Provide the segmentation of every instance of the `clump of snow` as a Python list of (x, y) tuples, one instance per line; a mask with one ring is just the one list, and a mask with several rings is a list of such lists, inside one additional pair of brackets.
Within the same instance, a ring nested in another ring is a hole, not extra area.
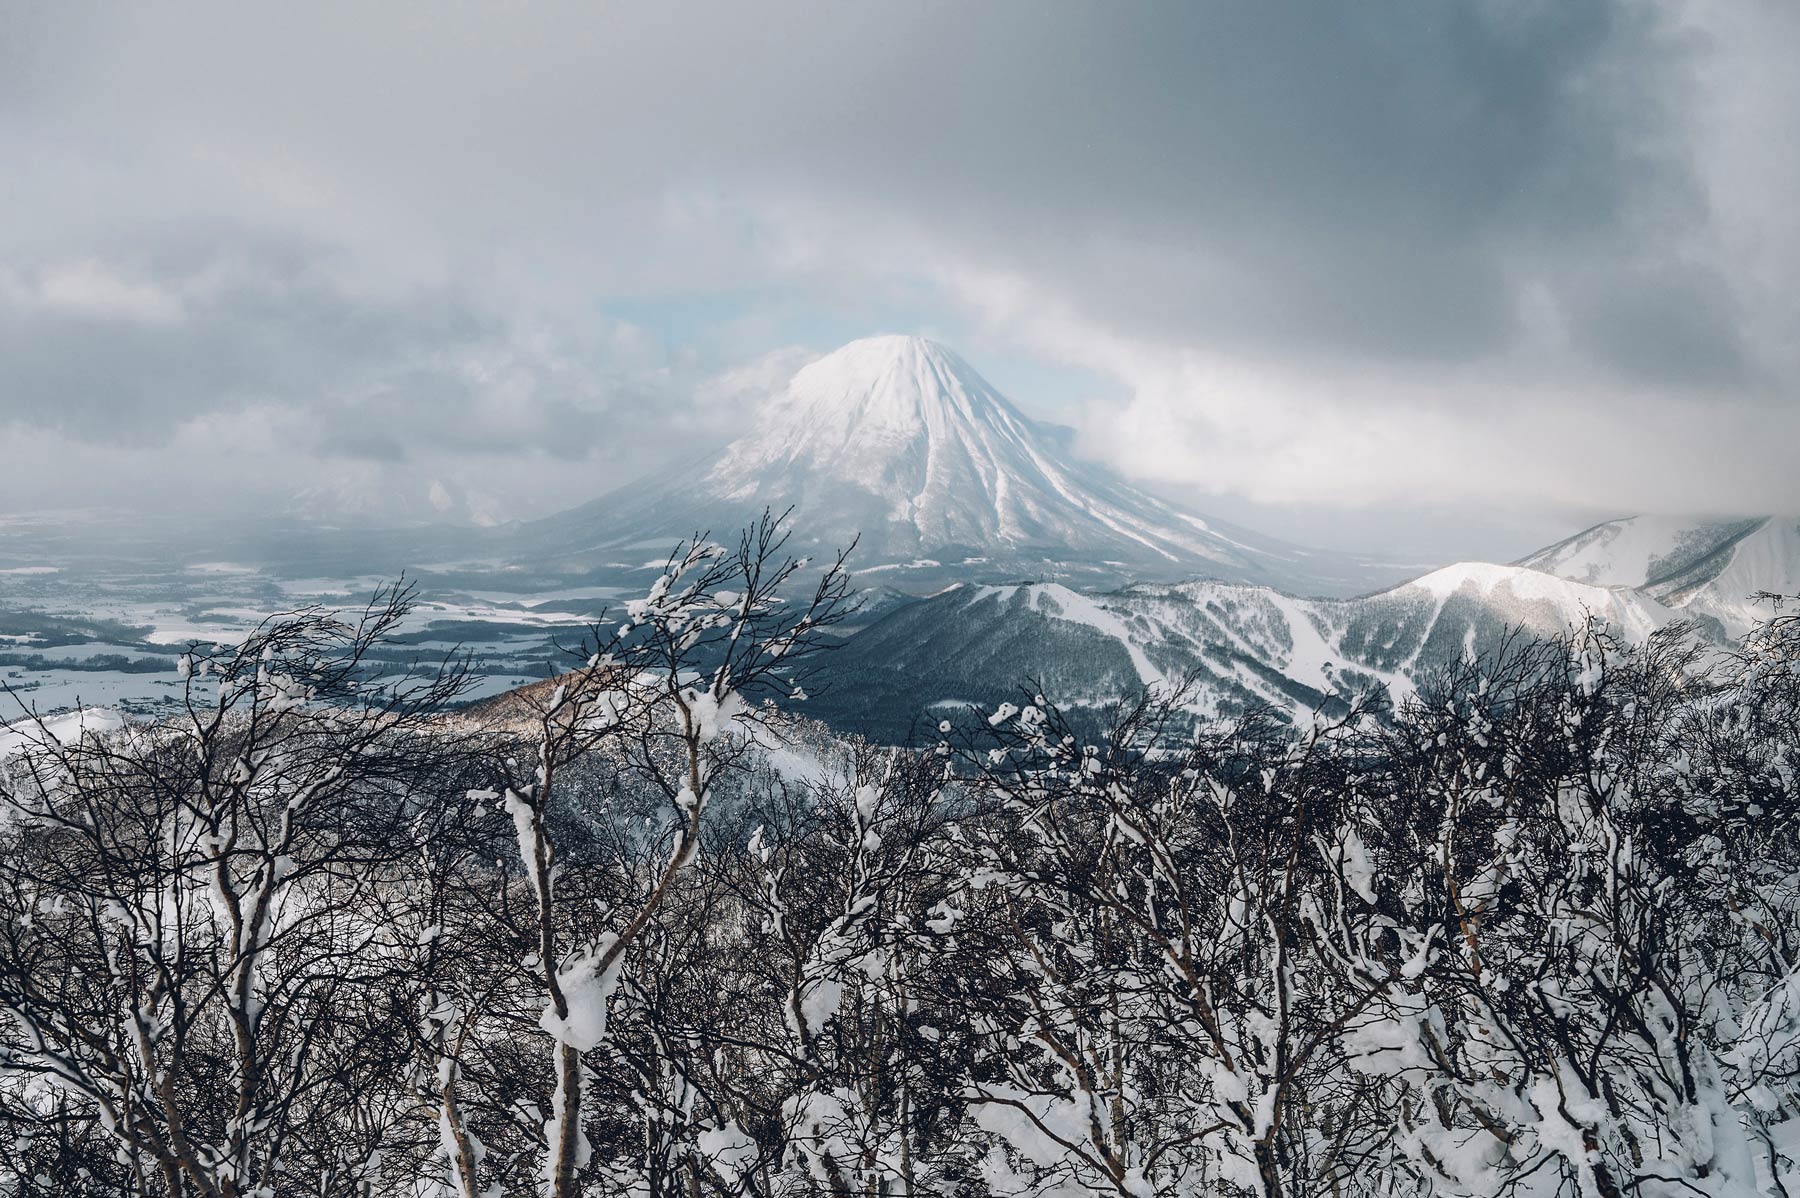
[(568, 1010), (567, 1016), (558, 1016), (554, 1004), (547, 1004), (539, 1020), (540, 1027), (556, 1041), (582, 1052), (591, 1051), (605, 1040), (610, 998), (617, 985), (624, 954), (618, 954), (602, 969), (602, 963), (617, 939), (608, 933), (592, 948), (569, 958), (557, 972), (556, 979)]
[(695, 1142), (700, 1154), (733, 1189), (745, 1189), (745, 1180), (760, 1154), (756, 1143), (735, 1121), (727, 1120), (723, 1125), (707, 1127), (696, 1136)]
[(1374, 873), (1365, 843), (1355, 829), (1346, 829), (1339, 846), (1339, 865), (1346, 884), (1366, 902), (1373, 903), (1378, 900), (1374, 885)]
[(716, 696), (710, 690), (690, 689), (683, 692), (683, 701), (693, 722), (696, 734), (702, 742), (710, 742), (726, 731), (744, 715), (747, 706), (742, 696), (733, 690), (722, 697)]

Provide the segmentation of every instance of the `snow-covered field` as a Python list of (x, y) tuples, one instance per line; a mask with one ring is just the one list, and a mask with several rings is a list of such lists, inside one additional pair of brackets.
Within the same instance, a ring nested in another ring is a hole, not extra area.
[[(132, 563), (90, 562), (0, 564), (0, 679), (0, 721), (28, 709), (49, 713), (95, 705), (146, 714), (171, 710), (184, 690), (175, 665), (182, 648), (237, 643), (263, 619), (314, 605), (353, 612), (386, 581), (375, 576), (285, 578), (258, 567), (219, 561), (155, 571)], [(423, 578), (414, 609), (384, 659), (396, 664), (468, 654), (474, 673), (469, 698), (482, 698), (543, 677), (566, 656), (557, 646), (576, 647), (592, 622), (617, 601), (621, 588), (607, 585), (567, 586), (527, 593), (498, 588), (465, 590)]]

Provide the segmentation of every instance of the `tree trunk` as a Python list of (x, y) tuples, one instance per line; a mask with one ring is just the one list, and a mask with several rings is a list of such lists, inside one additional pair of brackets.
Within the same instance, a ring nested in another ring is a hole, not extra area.
[(568, 1045), (559, 1043), (557, 1053), (559, 1066), (557, 1083), (559, 1096), (558, 1140), (551, 1148), (554, 1154), (554, 1168), (550, 1198), (576, 1198), (574, 1179), (576, 1148), (578, 1143), (581, 1101), (580, 1053)]
[(455, 1148), (455, 1157), (452, 1163), (462, 1198), (480, 1198), (473, 1147), (461, 1115), (455, 1089), (457, 1071), (454, 1065), (446, 1073), (446, 1079), (440, 1091), (441, 1115), (450, 1131)]
[(1283, 1186), (1277, 1154), (1272, 1142), (1265, 1140), (1258, 1140), (1254, 1147), (1255, 1162), (1257, 1167), (1261, 1193), (1260, 1198), (1282, 1198)]

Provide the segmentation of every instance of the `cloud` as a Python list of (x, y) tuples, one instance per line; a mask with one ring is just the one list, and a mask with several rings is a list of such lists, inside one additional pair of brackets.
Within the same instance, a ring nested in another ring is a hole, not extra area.
[(0, 276), (0, 302), (20, 313), (47, 313), (78, 319), (116, 320), (145, 324), (170, 324), (179, 322), (185, 314), (180, 297), (154, 284), (123, 277), (105, 264), (91, 259), (55, 265), (25, 278), (12, 271)]
[(262, 411), (300, 460), (478, 473), (517, 506), (571, 504), (682, 449), (728, 434), (801, 351), (763, 359), (777, 345), (823, 350), (865, 304), (893, 303), (980, 354), (984, 344), (1104, 376), (1118, 385), (1086, 404), (1084, 445), (1136, 476), (1270, 503), (1560, 506), (1800, 505), (1780, 452), (1800, 391), (1800, 241), (1785, 205), (1800, 174), (1800, 94), (1783, 57), (1800, 17), (1772, 0), (1524, 0), (1413, 8), (1315, 3), (1085, 7), (926, 3), (893, 9), (798, 1), (780, 6), (538, 6), (433, 12), (330, 4), (299, 11), (158, 6), (95, 19), (38, 8), (0, 53), (0, 150), (34, 167), (14, 182), (0, 242), (0, 418), (80, 444), (168, 454), (186, 428)]
[(419, 449), (451, 449), (481, 456), (533, 452), (578, 459), (593, 451), (621, 415), (643, 410), (653, 380), (625, 374), (613, 343), (596, 345), (593, 328), (566, 339), (528, 325), (457, 287), (439, 285), (390, 296), (358, 293), (334, 277), (329, 250), (230, 230), (160, 239), (118, 261), (50, 262), (0, 277), (0, 359), (5, 361), (0, 420), (61, 431), (77, 439), (152, 447), (169, 443), (186, 422), (259, 406), (297, 413), (290, 449), (319, 456), (398, 460)]

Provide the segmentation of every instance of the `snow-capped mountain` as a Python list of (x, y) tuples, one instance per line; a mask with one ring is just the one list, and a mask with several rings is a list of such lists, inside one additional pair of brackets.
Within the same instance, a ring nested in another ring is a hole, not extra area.
[(1200, 687), (1196, 707), (1206, 713), (1230, 713), (1260, 702), (1306, 710), (1380, 683), (1401, 699), (1430, 672), (1458, 659), (1492, 653), (1512, 629), (1543, 636), (1561, 634), (1595, 617), (1635, 641), (1677, 618), (1677, 613), (1634, 589), (1593, 586), (1514, 566), (1463, 562), (1378, 594), (1350, 599), (1298, 599), (1267, 587), (1211, 581), (1139, 585), (1104, 594), (1084, 594), (1058, 584), (964, 585), (901, 608), (856, 635), (830, 660), (831, 685), (817, 702), (826, 719), (891, 739), (905, 739), (916, 721), (936, 708), (1016, 700), (1019, 687), (1030, 680), (1065, 704), (1101, 703), (1138, 688), (1194, 678)]
[(1712, 520), (1659, 516), (1637, 516), (1601, 523), (1522, 559), (1518, 564), (1582, 582), (1638, 588), (1688, 618), (1716, 622), (1724, 635), (1739, 636), (1770, 610), (1754, 598), (1758, 593), (1800, 594), (1800, 518), (1767, 516), (1732, 520)]
[(638, 484), (526, 528), (535, 550), (575, 566), (630, 559), (634, 551), (665, 551), (670, 540), (696, 529), (728, 530), (766, 507), (793, 510), (797, 535), (825, 549), (860, 539), (856, 565), (874, 580), (920, 592), (969, 575), (1051, 577), (1084, 583), (1198, 576), (1265, 583), (1304, 594), (1351, 594), (1406, 576), (1409, 566), (1379, 566), (1348, 555), (1306, 550), (1182, 511), (1069, 454), (1058, 431), (1028, 418), (952, 350), (916, 336), (884, 336), (856, 341), (803, 367), (762, 409), (754, 429), (722, 451), (649, 486)]

